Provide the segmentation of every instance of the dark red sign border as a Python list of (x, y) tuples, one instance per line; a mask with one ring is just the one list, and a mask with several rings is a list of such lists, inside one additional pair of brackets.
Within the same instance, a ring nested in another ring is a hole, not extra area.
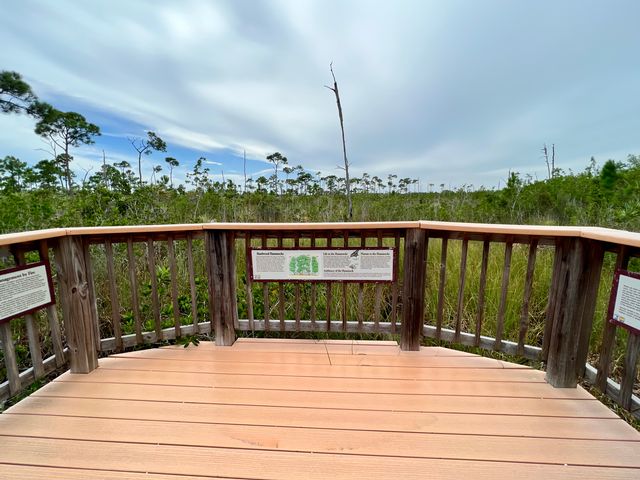
[[(247, 249), (247, 271), (252, 282), (261, 283), (267, 283), (271, 282), (278, 283), (351, 283), (392, 284), (397, 281), (397, 270), (398, 264), (397, 251), (397, 247), (293, 247), (289, 248), (277, 247), (272, 247), (258, 248), (252, 247)], [(281, 250), (375, 250), (389, 250), (393, 252), (392, 280), (360, 280), (338, 279), (334, 280), (320, 279), (299, 279), (273, 280), (255, 279), (253, 274), (252, 253), (253, 250), (258, 251)]]
[(611, 292), (608, 309), (608, 322), (620, 326), (632, 332), (637, 335), (640, 335), (640, 330), (637, 329), (627, 324), (618, 321), (613, 318), (613, 312), (615, 304), (615, 300), (617, 295), (620, 275), (624, 275), (636, 279), (640, 279), (640, 273), (636, 272), (631, 272), (626, 270), (620, 269), (616, 269), (614, 276)]
[(23, 266), (13, 267), (8, 269), (0, 270), (0, 275), (9, 274), (41, 266), (44, 266), (47, 274), (47, 281), (49, 289), (51, 301), (28, 310), (22, 311), (14, 315), (0, 319), (0, 324), (6, 323), (14, 319), (37, 311), (48, 306), (55, 304), (55, 294), (53, 286), (51, 271), (49, 264), (46, 262), (37, 262), (35, 263), (31, 263)]

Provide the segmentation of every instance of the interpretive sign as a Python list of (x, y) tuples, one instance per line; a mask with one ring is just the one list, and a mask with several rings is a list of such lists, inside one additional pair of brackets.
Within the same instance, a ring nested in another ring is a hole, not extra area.
[(43, 263), (36, 263), (0, 271), (0, 324), (11, 319), (34, 311), (54, 303), (53, 287), (47, 264)]
[(332, 249), (313, 248), (311, 249), (251, 249), (251, 278), (255, 281), (319, 282), (326, 281), (359, 282), (393, 282), (395, 277), (394, 266), (394, 256), (395, 252), (393, 248), (366, 248), (352, 249), (348, 248)]
[(609, 307), (609, 316), (610, 322), (620, 325), (632, 331), (637, 334), (640, 334), (640, 274), (623, 270), (617, 270), (614, 276), (614, 280)]

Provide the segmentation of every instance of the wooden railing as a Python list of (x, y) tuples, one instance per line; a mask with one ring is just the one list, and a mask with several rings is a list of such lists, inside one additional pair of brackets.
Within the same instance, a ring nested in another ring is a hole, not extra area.
[[(258, 332), (319, 332), (351, 334), (398, 334), (402, 349), (417, 350), (424, 336), (545, 362), (548, 382), (557, 387), (573, 387), (582, 376), (629, 410), (640, 406), (633, 390), (636, 381), (640, 338), (606, 322), (606, 302), (614, 268), (628, 268), (640, 254), (640, 234), (596, 228), (493, 225), (432, 222), (387, 222), (383, 223), (296, 224), (212, 224), (58, 229), (0, 236), (0, 259), (5, 267), (52, 259), (58, 305), (0, 325), (0, 330), (6, 378), (0, 386), (0, 400), (4, 400), (57, 369), (68, 365), (72, 372), (85, 373), (96, 368), (99, 354), (196, 334), (214, 334), (217, 345), (232, 345), (239, 331), (246, 335)], [(250, 248), (337, 247), (394, 247), (397, 276), (392, 283), (254, 283), (247, 273)], [(623, 368), (610, 378), (613, 356), (624, 350)]]

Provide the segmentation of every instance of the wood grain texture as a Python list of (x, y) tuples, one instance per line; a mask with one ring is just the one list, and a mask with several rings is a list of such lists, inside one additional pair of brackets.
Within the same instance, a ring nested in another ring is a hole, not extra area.
[(113, 248), (110, 239), (105, 240), (105, 250), (107, 273), (109, 288), (111, 311), (111, 318), (113, 331), (115, 342), (115, 349), (117, 352), (122, 351), (123, 347), (120, 308), (119, 296), (116, 282), (116, 278), (114, 268), (114, 261)]
[(216, 231), (207, 231), (205, 235), (205, 246), (207, 254), (207, 270), (209, 293), (209, 305), (212, 328), (215, 332), (216, 344), (228, 346), (233, 344), (236, 338), (235, 331), (235, 325), (237, 321), (236, 284), (235, 261), (235, 240), (232, 232)]
[(129, 276), (129, 280), (131, 296), (131, 307), (133, 312), (136, 340), (138, 344), (143, 344), (142, 327), (142, 320), (139, 306), (138, 287), (137, 266), (133, 248), (133, 239), (130, 235), (127, 239), (127, 259)]
[(71, 371), (75, 373), (88, 373), (98, 367), (95, 332), (95, 326), (98, 320), (94, 315), (90, 299), (83, 245), (81, 238), (77, 237), (63, 237), (58, 241), (55, 256), (57, 268), (57, 276), (65, 325), (65, 332), (69, 349)]
[(162, 324), (160, 314), (160, 305), (158, 291), (157, 271), (155, 257), (155, 244), (152, 238), (147, 239), (147, 256), (151, 287), (152, 316), (153, 315), (156, 338), (160, 340), (163, 340)]
[(424, 320), (424, 305), (426, 261), (427, 231), (412, 228), (406, 232), (405, 241), (403, 287), (403, 308), (400, 346), (402, 350), (409, 350), (414, 351), (419, 350)]
[(392, 342), (241, 339), (231, 347), (205, 342), (187, 349), (175, 346), (118, 354), (100, 361), (101, 367), (87, 375), (65, 374), (0, 415), (0, 478), (124, 478), (133, 480), (149, 478), (185, 480), (197, 475), (201, 478), (326, 478), (329, 471), (331, 478), (425, 478), (459, 479), (461, 471), (468, 477), (490, 479), (505, 476), (520, 478), (635, 478), (640, 471), (640, 434), (582, 389), (557, 389), (543, 382), (543, 372), (440, 347), (422, 348), (418, 351), (402, 351)]
[(21, 389), (22, 382), (19, 375), (19, 371), (12, 332), (9, 321), (4, 323), (0, 324), (0, 343), (2, 344), (2, 348), (4, 359), (4, 364), (9, 384), (9, 390), (11, 395), (18, 393)]

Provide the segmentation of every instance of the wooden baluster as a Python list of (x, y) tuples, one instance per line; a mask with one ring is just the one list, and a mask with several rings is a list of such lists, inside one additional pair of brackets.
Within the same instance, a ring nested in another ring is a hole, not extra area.
[[(342, 288), (341, 311), (342, 324), (342, 328), (343, 332), (347, 332), (347, 313), (348, 291), (348, 286), (347, 282), (343, 281), (341, 286)], [(349, 244), (349, 234), (347, 230), (343, 234), (343, 246), (348, 248)]]
[[(311, 320), (312, 330), (315, 331), (316, 329), (317, 307), (317, 285), (315, 281), (311, 285)], [(316, 245), (316, 235), (314, 231), (311, 235), (311, 246), (313, 249)]]
[(250, 272), (252, 262), (251, 253), (251, 233), (247, 231), (245, 234), (245, 251), (246, 273), (246, 291), (247, 311), (250, 330), (253, 332), (255, 331), (253, 301), (253, 292), (252, 275)]
[(110, 239), (108, 237), (105, 241), (105, 250), (108, 280), (109, 284), (112, 322), (115, 344), (115, 349), (118, 353), (123, 350), (122, 332), (121, 325), (120, 307), (119, 298), (114, 270), (113, 247)]
[[(379, 325), (381, 318), (382, 289), (382, 284), (378, 282), (375, 285), (374, 310), (374, 324), (375, 332), (379, 332)], [(383, 247), (383, 237), (382, 232), (378, 230), (377, 233), (377, 247), (379, 248)]]
[(177, 338), (181, 337), (181, 320), (178, 299), (179, 296), (177, 280), (177, 267), (175, 251), (174, 240), (172, 236), (167, 237), (168, 256), (170, 271), (171, 294), (175, 336)]
[(622, 407), (628, 410), (631, 410), (632, 401), (632, 397), (637, 376), (638, 364), (638, 357), (640, 353), (640, 336), (630, 331), (629, 333), (624, 360), (623, 376), (621, 384), (619, 402)]
[[(615, 342), (617, 326), (609, 321), (607, 317), (604, 322), (601, 347), (600, 352), (596, 380), (595, 385), (604, 393), (606, 393), (607, 380), (610, 372), (612, 355), (615, 347)], [(630, 250), (628, 246), (621, 245), (619, 248), (616, 261), (616, 270), (621, 269), (627, 269), (630, 258)]]
[(83, 244), (83, 250), (86, 268), (89, 299), (93, 315), (96, 320), (94, 324), (95, 333), (96, 351), (101, 351), (101, 343), (100, 341), (101, 337), (98, 312), (97, 307), (97, 300), (95, 290), (95, 285), (93, 271), (93, 263), (91, 257), (89, 241), (85, 241)]
[(127, 240), (128, 267), (131, 293), (132, 309), (134, 316), (136, 340), (136, 344), (142, 344), (143, 342), (141, 319), (139, 307), (138, 290), (138, 284), (136, 268), (136, 261), (133, 250), (133, 240), (130, 235)]
[(455, 327), (455, 342), (459, 342), (460, 338), (461, 327), (463, 312), (464, 293), (466, 278), (466, 268), (468, 252), (468, 239), (464, 237), (462, 244), (459, 278), (459, 288), (458, 292), (456, 316)]
[(155, 246), (152, 237), (147, 239), (148, 267), (150, 276), (151, 290), (152, 314), (153, 314), (156, 337), (156, 341), (162, 341), (163, 337), (162, 324), (160, 312), (160, 307), (158, 291), (156, 262), (155, 259)]
[[(400, 232), (396, 231), (395, 236), (395, 249), (393, 261), (393, 271), (396, 276), (392, 285), (392, 297), (391, 320), (391, 330), (392, 334), (396, 334), (396, 327), (398, 312), (398, 297), (399, 271), (398, 267), (399, 263), (400, 247)], [(426, 248), (428, 249), (428, 242)]]
[(520, 321), (517, 354), (523, 356), (524, 354), (524, 348), (529, 320), (529, 308), (532, 289), (537, 250), (538, 240), (532, 237), (529, 247), (527, 268), (523, 298), (522, 309)]
[[(55, 359), (56, 367), (61, 367), (66, 363), (60, 325), (55, 304), (45, 308), (51, 335), (51, 340)], [(50, 260), (47, 240), (41, 240), (39, 243), (39, 250), (40, 260), (50, 265)]]
[[(363, 331), (364, 314), (365, 307), (364, 302), (364, 283), (360, 282), (358, 285), (358, 331), (361, 332)], [(361, 231), (360, 246), (363, 249), (366, 245), (366, 240), (365, 231)]]
[[(301, 298), (300, 284), (296, 282), (294, 286), (295, 306), (295, 331), (298, 332), (300, 331), (301, 309)], [(294, 244), (295, 248), (300, 248), (300, 234), (296, 232), (294, 239)]]
[[(285, 299), (284, 284), (282, 281), (278, 283), (278, 310), (279, 316), (280, 332), (285, 332)], [(278, 248), (283, 248), (283, 240), (282, 233), (279, 232), (277, 242)]]
[[(436, 327), (436, 333), (435, 338), (440, 341), (444, 312), (444, 300), (446, 281), (446, 269), (448, 245), (448, 239), (445, 235), (442, 239), (441, 248), (440, 275), (437, 310)], [(406, 259), (405, 264), (406, 266)]]
[[(264, 330), (268, 332), (270, 329), (270, 311), (269, 290), (269, 286), (268, 282), (263, 282), (263, 299), (264, 321)], [(262, 247), (263, 249), (267, 248), (268, 244), (266, 232), (262, 236)]]
[(9, 390), (11, 395), (14, 395), (20, 392), (22, 384), (19, 375), (19, 371), (11, 329), (10, 325), (10, 321), (0, 323), (0, 340), (2, 347), (4, 358), (4, 363), (9, 384)]
[(552, 270), (552, 276), (548, 296), (548, 301), (546, 309), (546, 314), (543, 337), (543, 341), (541, 357), (545, 363), (548, 359), (549, 349), (553, 327), (554, 317), (556, 309), (556, 299), (560, 282), (566, 274), (563, 269), (562, 261), (563, 253), (563, 244), (560, 239), (555, 239), (554, 260)]
[[(36, 317), (32, 314), (25, 314), (24, 319), (27, 332), (28, 342), (32, 366), (33, 366), (35, 379), (42, 378), (45, 374), (38, 326)], [(23, 250), (17, 250), (14, 254), (16, 265), (21, 266), (26, 266), (27, 264)]]
[[(327, 332), (331, 331), (331, 325), (332, 303), (332, 288), (333, 284), (330, 281), (326, 283), (326, 312)], [(332, 243), (332, 237), (329, 235), (327, 238), (327, 247), (331, 249)]]
[(186, 241), (186, 246), (187, 264), (189, 280), (191, 301), (191, 306), (192, 322), (194, 329), (193, 333), (197, 335), (199, 332), (199, 327), (197, 303), (197, 291), (195, 279), (195, 272), (193, 256), (193, 241), (192, 234), (188, 233)]
[(513, 242), (512, 238), (508, 238), (505, 247), (502, 282), (501, 285), (501, 290), (500, 301), (497, 316), (496, 336), (494, 343), (494, 349), (499, 351), (502, 350), (502, 339), (504, 328), (504, 321), (507, 303), (507, 298), (509, 282)]
[(481, 263), (481, 269), (479, 283), (478, 303), (477, 310), (475, 334), (475, 346), (480, 347), (480, 339), (484, 317), (485, 305), (485, 296), (489, 254), (490, 246), (490, 241), (486, 239), (483, 243), (483, 251)]

